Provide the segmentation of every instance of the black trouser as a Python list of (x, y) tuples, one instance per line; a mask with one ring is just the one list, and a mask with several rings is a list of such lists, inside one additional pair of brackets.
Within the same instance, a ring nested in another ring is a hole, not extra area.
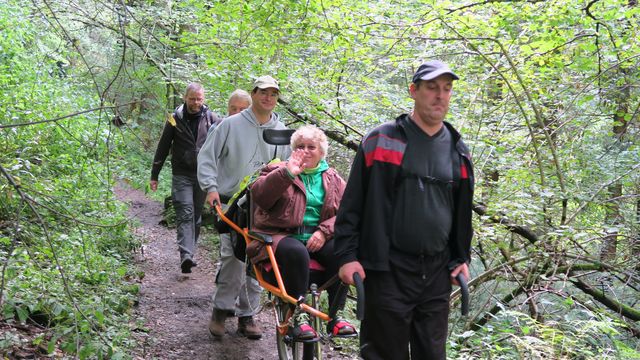
[[(305, 245), (297, 239), (290, 237), (285, 237), (278, 242), (275, 254), (276, 260), (278, 264), (285, 288), (290, 296), (297, 298), (305, 295), (309, 285), (310, 274), (309, 267), (310, 259), (315, 259), (325, 268), (324, 272), (313, 279), (320, 286), (338, 272), (337, 260), (334, 254), (333, 240), (328, 241), (318, 252), (309, 253)], [(340, 283), (341, 282), (337, 281), (327, 289), (329, 297), (329, 306), (333, 305), (333, 301), (339, 301), (339, 310), (343, 307), (346, 300), (346, 291), (340, 299), (334, 299)], [(266, 280), (275, 285), (275, 277), (272, 270), (263, 275)]]
[[(446, 340), (448, 328), (449, 298), (451, 290), (450, 273), (447, 266), (449, 259), (448, 251), (435, 256), (401, 258), (405, 255), (391, 255), (394, 260), (390, 266), (390, 271), (366, 271), (365, 288), (365, 317), (361, 324), (360, 340), (361, 356), (366, 360), (435, 360), (446, 359)], [(409, 346), (411, 355), (409, 358)]]

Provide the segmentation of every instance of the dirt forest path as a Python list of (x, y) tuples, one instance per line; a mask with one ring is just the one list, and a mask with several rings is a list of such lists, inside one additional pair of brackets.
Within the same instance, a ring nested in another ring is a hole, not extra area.
[(277, 359), (272, 310), (264, 307), (255, 318), (264, 331), (263, 339), (258, 340), (249, 340), (235, 334), (237, 318), (227, 319), (227, 333), (222, 339), (215, 339), (209, 334), (207, 326), (211, 311), (211, 297), (214, 286), (214, 279), (217, 269), (217, 250), (207, 248), (200, 243), (196, 259), (198, 265), (191, 274), (182, 274), (179, 269), (178, 251), (175, 242), (175, 231), (159, 224), (162, 219), (163, 205), (147, 198), (143, 192), (131, 188), (121, 182), (115, 189), (116, 197), (129, 205), (129, 215), (138, 221), (138, 227), (134, 231), (143, 243), (142, 249), (137, 255), (137, 265), (144, 274), (142, 279), (137, 311), (144, 320), (144, 327), (148, 329), (145, 338), (139, 339), (144, 345), (140, 347), (134, 356), (138, 359), (191, 359), (240, 360), (244, 359), (259, 360)]

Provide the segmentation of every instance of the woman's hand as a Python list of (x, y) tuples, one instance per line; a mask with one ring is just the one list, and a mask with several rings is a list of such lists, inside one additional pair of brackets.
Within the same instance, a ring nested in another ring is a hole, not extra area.
[(303, 157), (304, 159), (304, 151), (299, 149), (293, 152), (290, 157), (288, 161), (286, 166), (288, 170), (294, 177), (300, 174), (308, 166), (304, 162)]
[(318, 251), (323, 247), (326, 242), (326, 238), (324, 234), (319, 230), (316, 230), (313, 234), (307, 241), (306, 246), (309, 252), (314, 252)]

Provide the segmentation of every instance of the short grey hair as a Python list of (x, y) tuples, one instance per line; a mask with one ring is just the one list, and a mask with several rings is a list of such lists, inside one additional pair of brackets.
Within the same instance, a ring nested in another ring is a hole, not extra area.
[(189, 94), (191, 92), (195, 92), (202, 91), (204, 90), (203, 86), (200, 83), (194, 82), (190, 83), (189, 83), (187, 87), (185, 92), (185, 96)]
[(326, 158), (328, 151), (328, 139), (324, 131), (313, 125), (304, 125), (296, 130), (291, 137), (290, 144), (292, 151), (295, 151), (297, 144), (303, 139), (311, 140), (318, 143), (321, 149), (323, 154), (323, 158)]
[(232, 92), (229, 98), (228, 103), (229, 104), (234, 98), (240, 99), (246, 101), (250, 106), (252, 103), (252, 99), (249, 93), (246, 91), (242, 89), (236, 89), (236, 90)]

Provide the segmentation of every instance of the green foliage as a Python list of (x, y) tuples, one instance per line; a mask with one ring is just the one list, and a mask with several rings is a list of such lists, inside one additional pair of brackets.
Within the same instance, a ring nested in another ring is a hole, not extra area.
[[(120, 207), (111, 198), (109, 187), (115, 173), (137, 188), (147, 188), (151, 157), (167, 113), (178, 104), (185, 85), (192, 80), (205, 84), (208, 105), (223, 114), (228, 93), (238, 87), (250, 90), (252, 78), (269, 73), (281, 80), (283, 104), (277, 109), (294, 128), (299, 121), (313, 122), (332, 133), (331, 162), (346, 175), (353, 153), (338, 145), (358, 141), (369, 128), (412, 109), (406, 90), (414, 68), (425, 58), (440, 58), (450, 63), (459, 75), (448, 118), (462, 133), (475, 159), (476, 201), (486, 206), (484, 215), (475, 217), (472, 317), (451, 327), (456, 335), (450, 350), (459, 357), (516, 358), (543, 356), (557, 358), (634, 357), (640, 346), (634, 337), (638, 300), (638, 195), (640, 182), (638, 136), (640, 7), (628, 1), (613, 0), (578, 3), (558, 1), (495, 2), (323, 1), (266, 0), (261, 2), (187, 1), (165, 3), (134, 1), (125, 5), (86, 1), (79, 7), (65, 1), (34, 2), (34, 11), (7, 0), (0, 10), (0, 110), (4, 125), (50, 119), (101, 106), (101, 111), (83, 113), (52, 123), (0, 128), (0, 164), (19, 186), (0, 181), (0, 257), (8, 262), (2, 311), (20, 321), (39, 311), (62, 329), (89, 329), (89, 334), (119, 315), (127, 290), (100, 300), (105, 306), (92, 306), (98, 299), (75, 299), (84, 287), (102, 289), (104, 282), (129, 276), (123, 265), (132, 246)], [(74, 353), (112, 355), (105, 342), (83, 341), (81, 346), (67, 345)], [(159, 191), (150, 195), (161, 201), (170, 193), (169, 163), (161, 174)], [(36, 294), (46, 286), (52, 293), (51, 301), (39, 303), (17, 291)], [(86, 308), (92, 324), (88, 327), (77, 314)], [(127, 125), (116, 128), (109, 120), (118, 114)], [(22, 199), (23, 192), (33, 198), (34, 210)], [(49, 340), (70, 339), (69, 331)], [(116, 335), (114, 349), (125, 343)], [(613, 244), (612, 257), (603, 253)]]
[[(52, 119), (99, 106), (99, 101), (90, 93), (91, 84), (86, 78), (69, 76), (66, 59), (70, 54), (64, 50), (64, 39), (57, 37), (48, 24), (16, 3), (9, 2), (9, 6), (0, 6), (0, 26), (4, 35), (0, 38), (3, 59), (0, 74), (0, 108), (6, 128), (0, 129), (0, 165), (2, 169), (2, 200), (0, 204), (0, 262), (3, 268), (0, 296), (2, 321), (10, 325), (15, 322), (39, 324), (49, 329), (46, 338), (39, 338), (39, 342), (47, 341), (49, 354), (59, 349), (82, 358), (121, 358), (132, 345), (127, 324), (131, 319), (131, 309), (137, 295), (137, 285), (132, 285), (131, 252), (137, 245), (128, 228), (124, 207), (116, 202), (111, 193), (113, 180), (110, 165), (112, 153), (117, 153), (119, 144), (112, 142), (104, 124), (107, 113), (90, 112), (54, 122), (19, 126), (28, 123)], [(0, 341), (2, 352), (17, 342), (9, 333)]]
[(598, 358), (605, 359), (636, 358), (640, 357), (640, 352), (626, 346), (620, 339), (620, 334), (617, 329), (620, 325), (606, 318), (596, 317), (586, 320), (574, 318), (568, 318), (561, 322), (540, 323), (531, 319), (528, 314), (511, 311), (505, 311), (495, 319), (495, 323), (474, 333), (454, 334), (450, 340), (450, 354), (452, 358), (465, 359), (481, 358), (486, 359), (535, 359), (542, 358), (565, 359), (587, 359)]

